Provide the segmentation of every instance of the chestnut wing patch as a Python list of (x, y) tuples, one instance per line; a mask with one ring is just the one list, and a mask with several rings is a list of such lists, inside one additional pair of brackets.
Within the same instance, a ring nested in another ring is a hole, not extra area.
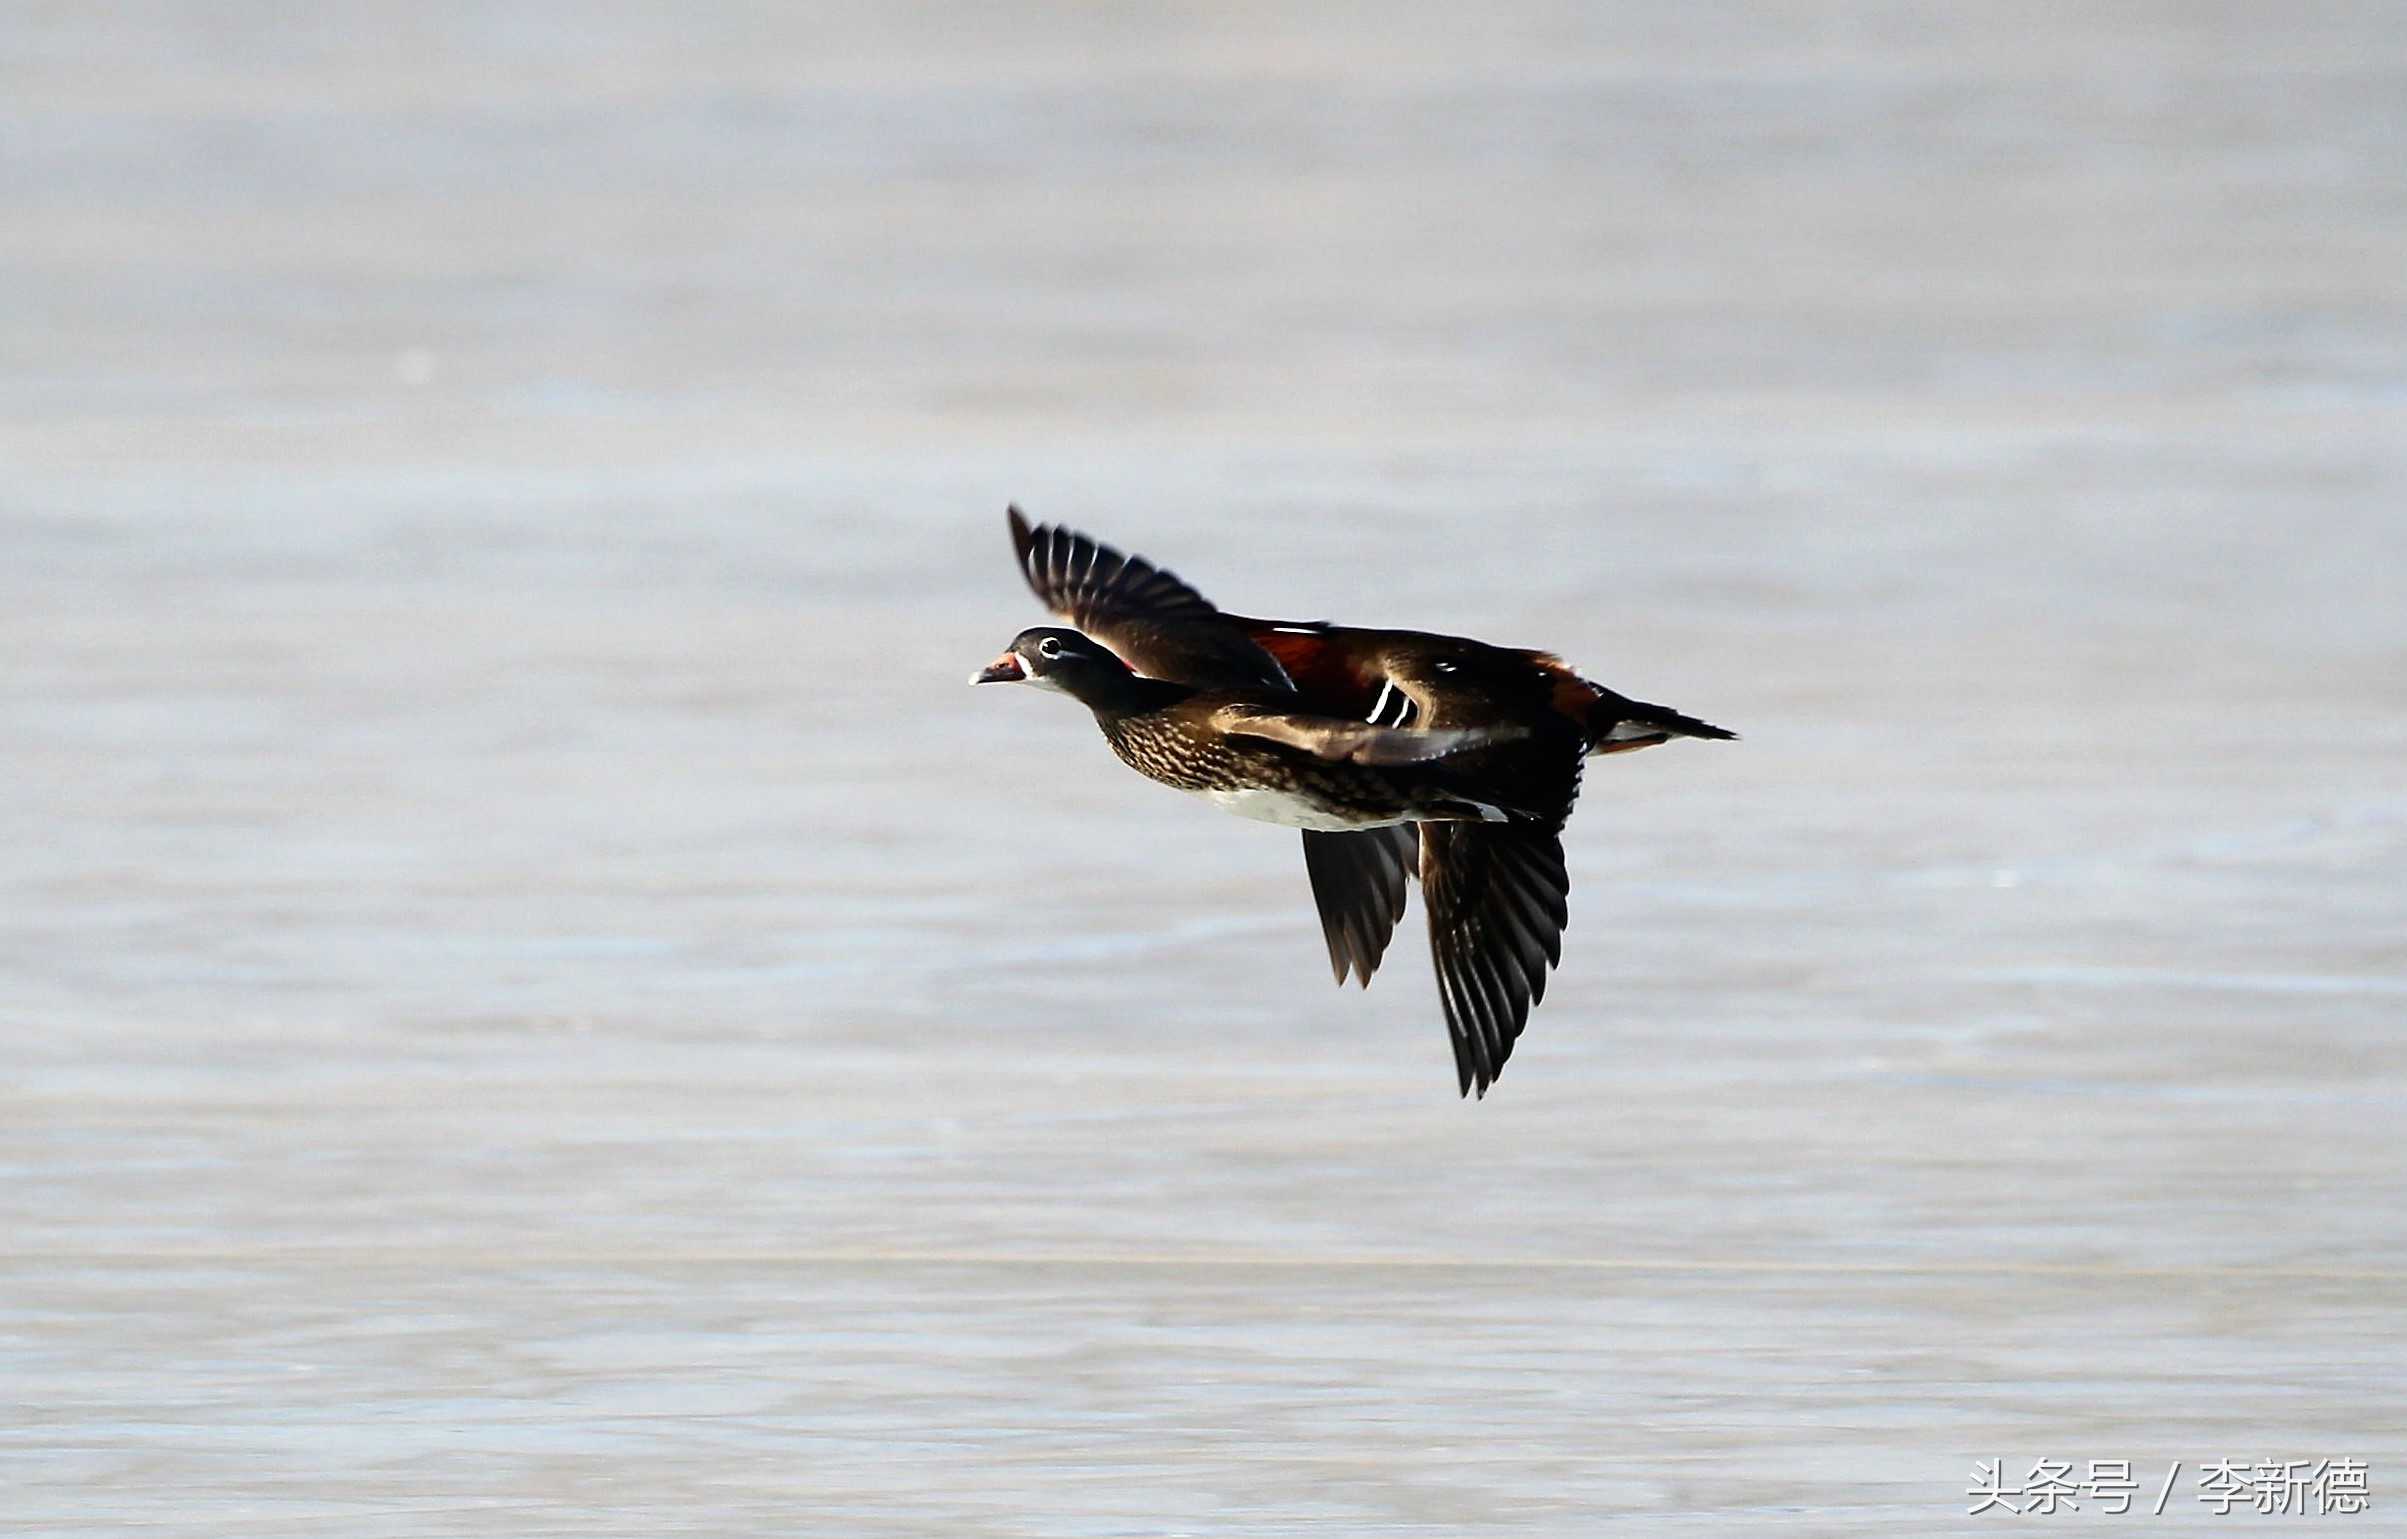
[(1246, 634), (1280, 663), (1296, 690), (1330, 715), (1370, 718), (1386, 680), (1384, 671), (1357, 646), (1325, 626), (1233, 618)]

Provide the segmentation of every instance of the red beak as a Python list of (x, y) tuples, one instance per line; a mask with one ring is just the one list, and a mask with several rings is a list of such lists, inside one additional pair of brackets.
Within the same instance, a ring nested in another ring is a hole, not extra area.
[(1007, 652), (974, 676), (970, 682), (977, 684), (1024, 681), (1028, 676), (1016, 653)]

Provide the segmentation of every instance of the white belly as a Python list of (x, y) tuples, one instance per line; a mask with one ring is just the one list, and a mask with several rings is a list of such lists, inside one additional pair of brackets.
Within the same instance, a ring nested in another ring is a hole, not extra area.
[(1265, 788), (1234, 790), (1209, 790), (1193, 793), (1227, 811), (1246, 818), (1287, 827), (1337, 832), (1408, 821), (1402, 817), (1366, 821), (1343, 819), (1299, 797)]

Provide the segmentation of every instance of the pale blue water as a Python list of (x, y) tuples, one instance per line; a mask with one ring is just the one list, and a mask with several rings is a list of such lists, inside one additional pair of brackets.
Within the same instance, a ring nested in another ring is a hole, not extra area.
[[(404, 5), (377, 12), (97, 7), (0, 18), (0, 1364), (0, 1528), (30, 1534), (1833, 1534), (1964, 1532), (1973, 1460), (2370, 1457), (2379, 1516), (2399, 1469), (2407, 880), (2407, 329), (2395, 171), (2407, 37), (2379, 8), (2151, 13), (1532, 7), (1244, 13), (965, 8), (824, 12)], [(1226, 818), (1126, 774), (1068, 702), (961, 683), (1036, 612), (1010, 567), (1000, 508), (1011, 498), (1153, 556), (1236, 608), (1453, 629), (1559, 649), (1597, 677), (1746, 734), (1596, 763), (1569, 842), (1576, 890), (1565, 964), (1497, 1092), (1458, 1104), (1416, 918), (1371, 991), (1331, 989), (1291, 835)], [(2190, 1532), (2189, 1486), (2117, 1532)]]

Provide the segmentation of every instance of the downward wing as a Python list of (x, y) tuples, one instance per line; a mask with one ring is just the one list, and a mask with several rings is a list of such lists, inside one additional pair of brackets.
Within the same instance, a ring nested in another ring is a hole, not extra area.
[(1342, 985), (1350, 970), (1366, 988), (1405, 909), (1407, 878), (1419, 855), (1414, 825), (1401, 824), (1349, 832), (1302, 831), (1306, 864), (1336, 979)]
[(1550, 969), (1560, 960), (1560, 937), (1568, 919), (1568, 878), (1559, 837), (1547, 828), (1525, 824), (1422, 823), (1420, 830), (1420, 869), (1435, 967), (1463, 1094), (1484, 1094), (1511, 1054), (1533, 1004), (1542, 999)]
[(1015, 505), (1007, 513), (1018, 557), (1029, 586), (1050, 610), (1105, 645), (1142, 674), (1199, 687), (1267, 687), (1285, 692), (1291, 684), (1278, 662), (1201, 595), (1170, 572), (1061, 526), (1031, 525)]

